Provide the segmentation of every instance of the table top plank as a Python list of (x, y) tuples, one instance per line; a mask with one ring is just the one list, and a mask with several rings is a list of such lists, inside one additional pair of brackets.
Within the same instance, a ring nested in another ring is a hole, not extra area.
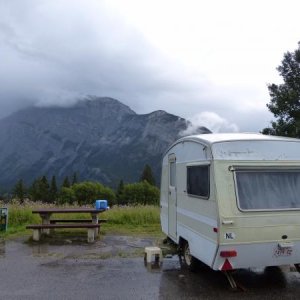
[(106, 209), (85, 208), (65, 208), (67, 209), (61, 208), (46, 208), (48, 209), (43, 208), (41, 209), (34, 209), (33, 208), (32, 213), (44, 214), (61, 213), (95, 213), (95, 214), (104, 212)]
[(79, 223), (81, 224), (39, 224), (27, 225), (26, 228), (29, 229), (47, 229), (64, 228), (64, 229), (71, 228), (100, 228), (101, 225), (99, 224), (83, 223)]

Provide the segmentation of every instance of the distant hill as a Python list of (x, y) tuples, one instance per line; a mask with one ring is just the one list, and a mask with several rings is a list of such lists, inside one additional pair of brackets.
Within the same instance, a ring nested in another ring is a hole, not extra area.
[[(5, 189), (9, 188), (22, 178), (28, 186), (38, 176), (46, 175), (49, 179), (54, 174), (60, 182), (64, 177), (77, 172), (80, 180), (96, 180), (113, 187), (122, 179), (126, 182), (133, 182), (138, 180), (143, 168), (146, 163), (150, 164), (158, 183), (159, 181), (162, 155), (166, 148), (179, 137), (179, 133), (186, 129), (188, 125), (187, 120), (163, 111), (158, 111), (141, 115), (137, 114), (127, 106), (112, 98), (102, 98), (89, 96), (71, 107), (31, 107), (20, 111), (0, 120), (0, 188)], [(206, 133), (211, 131), (204, 127), (199, 127), (196, 133)]]

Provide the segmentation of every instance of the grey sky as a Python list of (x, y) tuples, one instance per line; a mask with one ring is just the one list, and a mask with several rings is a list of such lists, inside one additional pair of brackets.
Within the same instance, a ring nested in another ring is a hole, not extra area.
[(128, 105), (138, 113), (146, 113), (160, 109), (190, 119), (197, 124), (207, 126), (216, 131), (258, 131), (267, 126), (272, 117), (265, 106), (269, 99), (266, 83), (281, 81), (276, 71), (284, 52), (295, 49), (300, 35), (297, 31), (300, 26), (297, 1), (245, 1), (229, 0), (225, 2), (216, 0), (211, 1), (191, 0), (181, 1), (159, 0), (122, 0), (97, 1), (93, 0), (0, 0), (0, 118), (27, 105), (71, 105), (80, 97), (87, 95), (111, 96)]

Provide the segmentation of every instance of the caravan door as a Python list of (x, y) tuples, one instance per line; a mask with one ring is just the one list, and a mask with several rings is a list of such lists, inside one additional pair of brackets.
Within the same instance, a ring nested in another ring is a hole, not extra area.
[(168, 158), (169, 158), (169, 169), (168, 167), (169, 173), (169, 186), (168, 207), (168, 235), (175, 240), (176, 240), (177, 234), (177, 203), (176, 182), (176, 159), (175, 154), (170, 154)]

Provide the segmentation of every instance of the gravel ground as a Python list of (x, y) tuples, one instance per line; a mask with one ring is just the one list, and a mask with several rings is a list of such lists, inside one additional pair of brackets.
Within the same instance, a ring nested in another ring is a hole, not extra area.
[(0, 299), (160, 299), (238, 299), (242, 298), (247, 299), (300, 299), (300, 276), (293, 267), (273, 268), (265, 270), (242, 270), (234, 273), (234, 277), (244, 290), (232, 291), (223, 273), (213, 271), (207, 268), (192, 273), (182, 268), (176, 255), (164, 257), (161, 265), (144, 265), (143, 252), (144, 247), (154, 245), (157, 241), (153, 238), (106, 235), (91, 245), (74, 236), (58, 236), (55, 240), (49, 239), (41, 243), (28, 243), (28, 237), (5, 241), (0, 240)]

